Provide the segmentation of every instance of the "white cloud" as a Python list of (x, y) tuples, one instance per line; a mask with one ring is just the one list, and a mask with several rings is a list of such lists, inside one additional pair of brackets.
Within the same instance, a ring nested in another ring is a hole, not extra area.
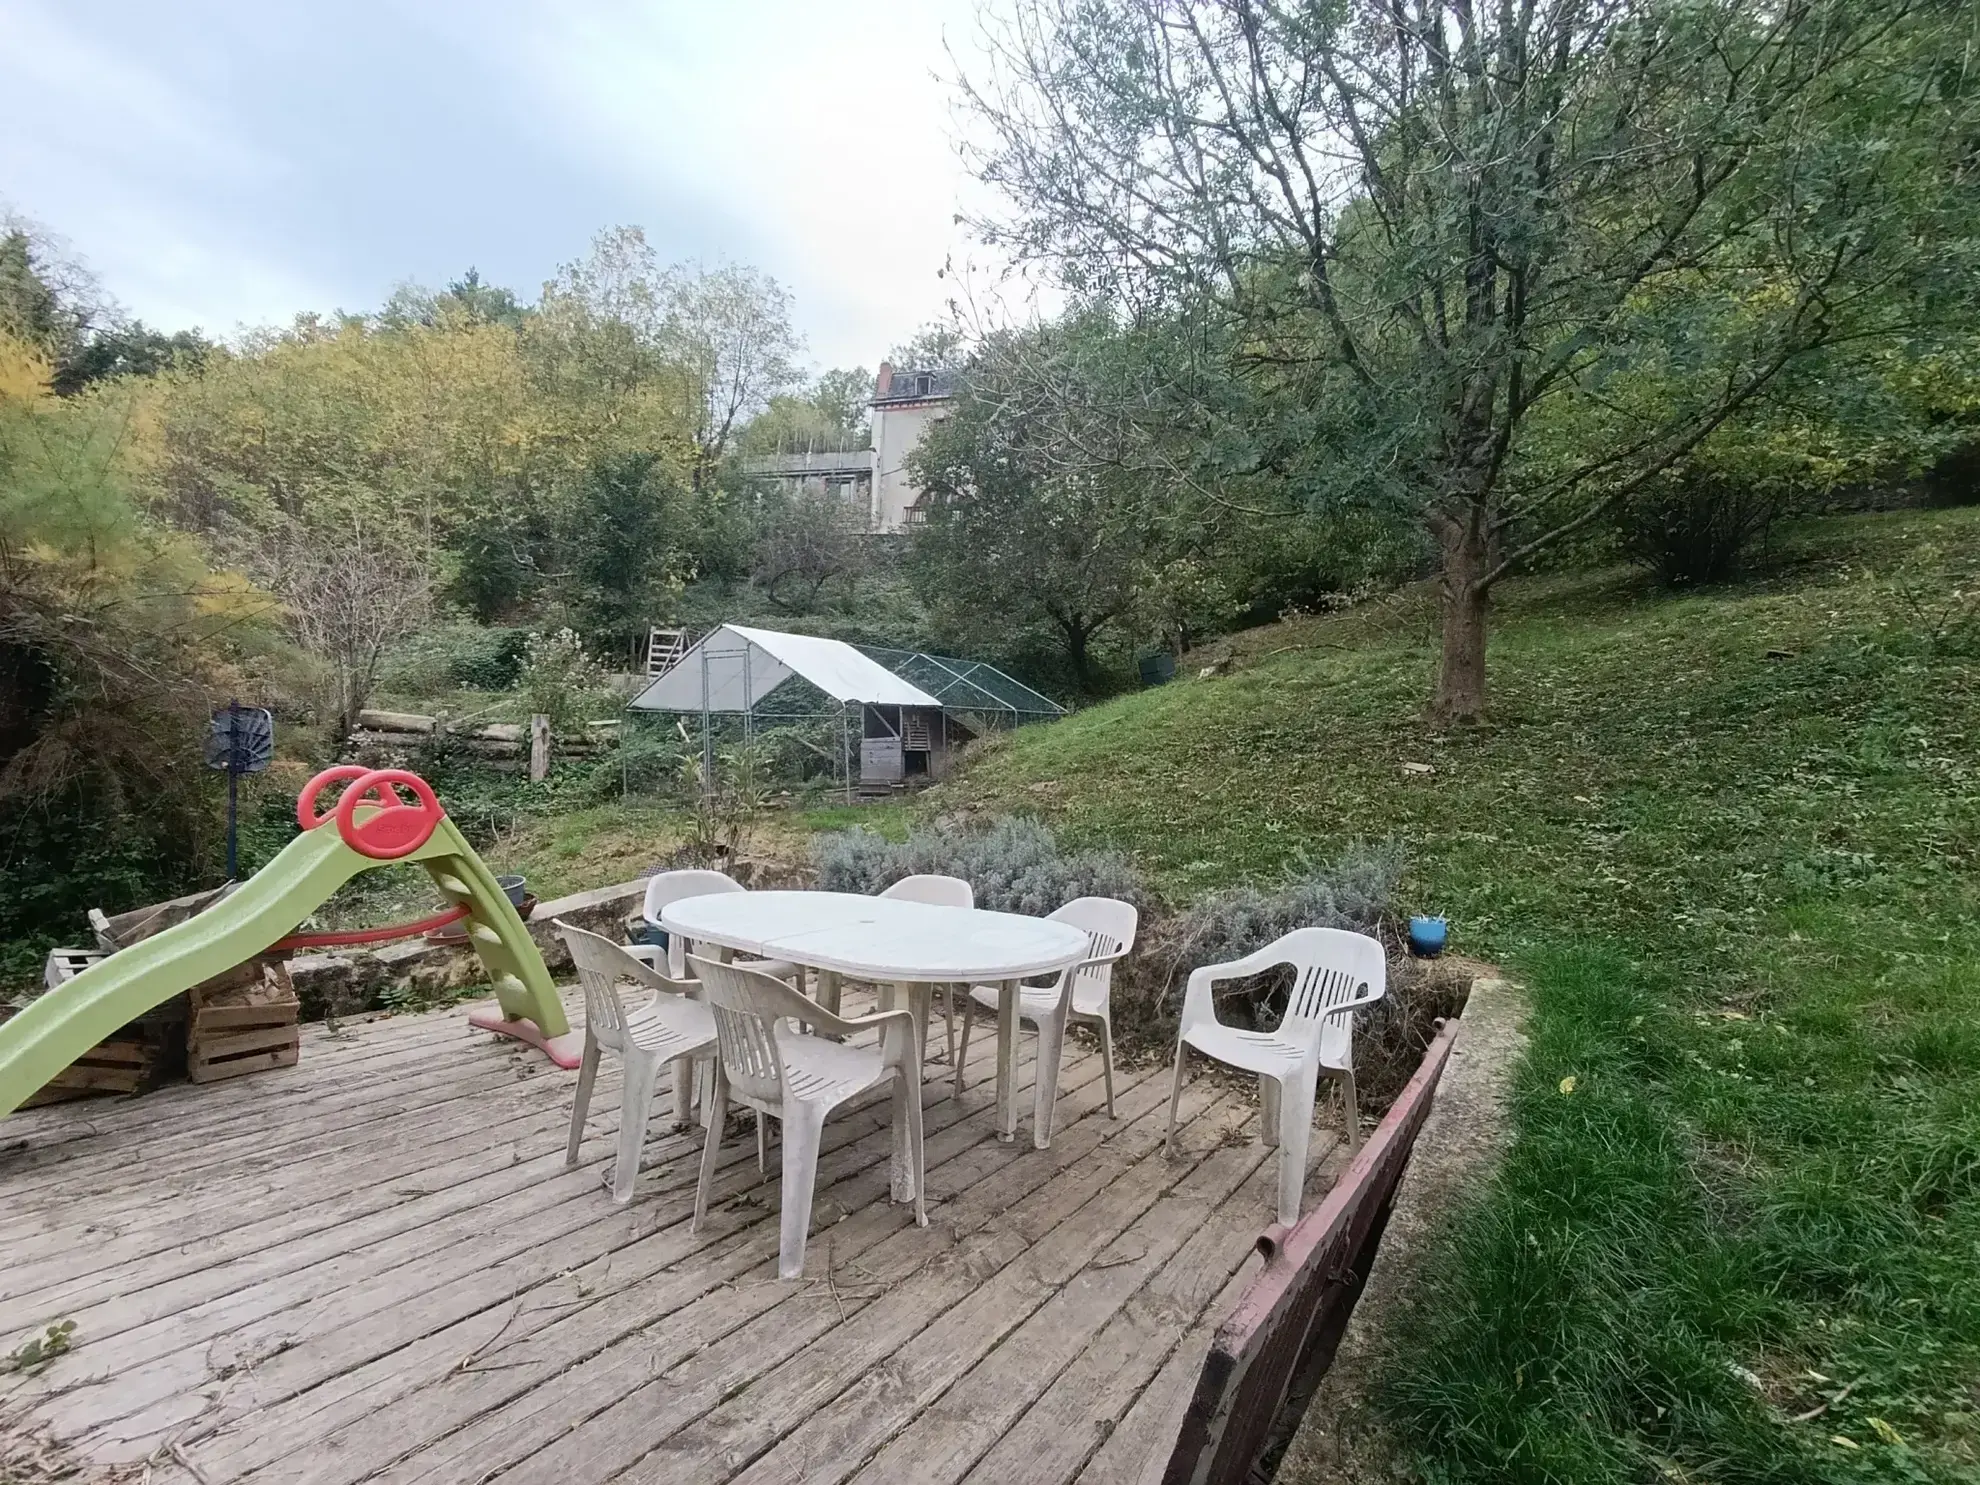
[(0, 194), (68, 237), (132, 310), (165, 327), (287, 321), (297, 310), (375, 304), (407, 277), (437, 282), (472, 263), (527, 295), (606, 224), (638, 222), (665, 253), (754, 263), (786, 282), (818, 365), (872, 364), (943, 307), (954, 286), (937, 273), (969, 252), (955, 215), (974, 189), (953, 153), (945, 38), (967, 51), (976, 34), (971, 0), (767, 0), (721, 7), (608, 0), (443, 0), (409, 12), (386, 0), (351, 0), (333, 7), (281, 0), (0, 0), (0, 96), (8, 96), (10, 128), (0, 134)]
[(969, 184), (953, 151), (944, 35), (966, 43), (975, 26), (966, 0), (907, 5), (895, 0), (853, 0), (828, 6), (784, 1), (718, 9), (609, 4), (575, 17), (567, 6), (545, 5), (521, 20), (527, 40), (513, 64), (545, 98), (547, 122), (598, 170), (616, 173), (635, 189), (682, 188), (739, 228), (715, 252), (759, 264), (792, 286), (820, 364), (876, 363), (890, 345), (941, 312), (952, 286), (937, 274), (967, 246), (954, 220)]

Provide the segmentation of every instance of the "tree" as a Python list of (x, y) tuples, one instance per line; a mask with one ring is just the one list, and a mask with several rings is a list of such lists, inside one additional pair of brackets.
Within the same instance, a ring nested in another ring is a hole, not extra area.
[(1067, 363), (1076, 363), (1083, 344), (1106, 339), (1109, 327), (1089, 319), (995, 338), (963, 374), (949, 416), (928, 428), (907, 464), (929, 514), (914, 538), (909, 560), (918, 588), (941, 624), (970, 642), (1009, 641), (1010, 632), (1035, 623), (1053, 634), (1076, 684), (1090, 695), (1099, 684), (1093, 651), (1095, 639), (1133, 614), (1155, 563), (1168, 559), (1163, 542), (1176, 507), (1164, 507), (1147, 480), (1106, 443), (1114, 430), (1096, 425), (1068, 435), (1065, 408), (1102, 403), (1104, 397), (1058, 398)]
[(124, 376), (150, 376), (176, 364), (198, 369), (212, 347), (197, 330), (184, 330), (168, 335), (134, 320), (99, 328), (76, 346), (57, 368), (51, 383), (57, 395), (73, 395), (96, 382)]
[(355, 525), (346, 535), (328, 541), (292, 538), (267, 555), (261, 566), (273, 574), (273, 586), (283, 601), (296, 642), (323, 665), (322, 712), (338, 742), (350, 734), (375, 688), (385, 650), (413, 630), (428, 611), (428, 572), (398, 544)]
[(599, 233), (586, 260), (564, 265), (545, 289), (540, 309), (547, 333), (563, 340), (563, 355), (578, 354), (592, 371), (622, 389), (651, 382), (692, 443), (689, 485), (698, 492), (710, 485), (737, 432), (775, 397), (799, 383), (794, 363), (802, 347), (790, 323), (791, 296), (773, 278), (740, 265), (661, 267), (641, 228), (626, 226)]
[(819, 374), (806, 397), (828, 423), (837, 430), (845, 440), (844, 447), (855, 448), (865, 446), (870, 440), (870, 404), (875, 384), (874, 375), (864, 367), (832, 369)]
[(451, 281), (441, 301), (445, 306), (477, 322), (506, 324), (512, 327), (520, 325), (529, 312), (510, 289), (484, 282), (475, 268), (470, 267), (460, 279)]
[(690, 481), (697, 491), (710, 483), (734, 436), (747, 421), (798, 380), (794, 362), (803, 348), (790, 323), (791, 296), (773, 279), (752, 268), (726, 265), (715, 269), (678, 270), (668, 279), (662, 343), (669, 360), (684, 370), (695, 395), (692, 417), (696, 455)]
[(855, 578), (864, 567), (866, 522), (865, 513), (831, 491), (806, 489), (787, 496), (773, 507), (758, 538), (754, 568), (755, 579), (773, 605), (790, 613), (803, 614), (813, 611), (826, 584), (835, 577)]
[(198, 741), (223, 668), (238, 685), (242, 641), (273, 606), (266, 596), (208, 572), (192, 543), (149, 520), (138, 487), (153, 426), (141, 388), (119, 383), (65, 398), (52, 395), (55, 367), (42, 349), (0, 334), (0, 892), (9, 904), (9, 935), (17, 949), (38, 949), (68, 933), (86, 907), (127, 907), (181, 890), (198, 871), (212, 816)]
[(576, 586), (576, 605), (593, 637), (623, 653), (633, 654), (651, 624), (666, 617), (677, 581), (671, 562), (669, 506), (678, 495), (661, 457), (645, 451), (603, 456), (589, 470), (572, 511), (566, 542)]
[[(964, 92), (983, 131), (976, 167), (1016, 208), (979, 226), (1021, 258), (1053, 265), (1072, 294), (1145, 306), (1205, 305), (1227, 323), (1237, 368), (1261, 393), (1296, 406), (1288, 440), (1251, 451), (1259, 472), (1324, 451), (1342, 497), (1413, 505), (1440, 553), (1442, 650), (1431, 714), (1452, 722), (1483, 713), (1488, 600), (1498, 579), (1538, 552), (1591, 525), (1737, 415), (1800, 358), (1837, 345), (1889, 348), (1932, 323), (1929, 296), (1952, 294), (1972, 242), (1971, 150), (1980, 93), (1963, 83), (1962, 29), (1927, 0), (1794, 0), (1762, 9), (1728, 0), (1541, 0), (1491, 7), (1464, 0), (1357, 0), (1294, 8), (1257, 0), (1020, 0), (1014, 19), (990, 33), (991, 70)], [(1614, 413), (1613, 436), (1556, 461), (1529, 460), (1528, 424), (1553, 401), (1595, 399)], [(1610, 385), (1649, 361), (1685, 367), (1664, 397), (1609, 403)]]
[(870, 445), (869, 402), (874, 384), (872, 374), (861, 368), (824, 371), (806, 390), (770, 396), (762, 410), (747, 423), (734, 443), (738, 452), (749, 455), (864, 449)]

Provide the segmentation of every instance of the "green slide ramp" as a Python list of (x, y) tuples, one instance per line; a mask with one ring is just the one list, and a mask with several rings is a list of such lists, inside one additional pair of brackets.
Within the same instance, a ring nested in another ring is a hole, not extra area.
[[(274, 860), (225, 899), (185, 922), (108, 956), (0, 1025), (0, 1116), (11, 1112), (90, 1049), (157, 1005), (252, 958), (286, 936), (358, 872), (389, 863), (360, 854), (346, 843), (329, 821), (296, 837)], [(441, 818), (427, 842), (401, 860), (420, 862), (450, 903), (469, 907), (464, 925), (496, 991), (505, 1019), (532, 1024), (547, 1039), (569, 1032), (560, 998), (521, 918), (484, 863), (449, 819)]]

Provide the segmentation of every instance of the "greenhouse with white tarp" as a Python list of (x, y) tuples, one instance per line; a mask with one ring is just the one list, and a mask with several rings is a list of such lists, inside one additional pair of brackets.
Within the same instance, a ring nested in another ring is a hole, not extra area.
[(726, 624), (703, 636), (661, 673), (651, 678), (628, 704), (635, 716), (672, 716), (674, 737), (698, 750), (704, 775), (712, 778), (719, 751), (738, 744), (776, 753), (782, 773), (871, 792), (888, 792), (914, 781), (941, 778), (960, 745), (985, 731), (1061, 716), (1065, 709), (991, 665), (914, 651), (861, 647), (843, 641)]

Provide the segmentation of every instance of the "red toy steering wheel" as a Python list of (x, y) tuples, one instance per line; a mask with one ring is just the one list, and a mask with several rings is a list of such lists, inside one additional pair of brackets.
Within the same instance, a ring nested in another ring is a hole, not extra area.
[(313, 830), (331, 818), (336, 809), (318, 813), (314, 807), (316, 798), (323, 788), (333, 783), (365, 776), (370, 770), (360, 765), (341, 765), (328, 768), (318, 773), (305, 784), (297, 799), (297, 819), (299, 827), (305, 831)]
[[(335, 811), (336, 825), (345, 843), (363, 855), (382, 861), (403, 858), (426, 844), (445, 814), (429, 784), (419, 776), (404, 770), (387, 769), (368, 772), (362, 771), (341, 797)], [(373, 796), (381, 808), (360, 823), (355, 811), (366, 796)], [(409, 806), (401, 801), (396, 791), (401, 787), (411, 791), (417, 802)]]

